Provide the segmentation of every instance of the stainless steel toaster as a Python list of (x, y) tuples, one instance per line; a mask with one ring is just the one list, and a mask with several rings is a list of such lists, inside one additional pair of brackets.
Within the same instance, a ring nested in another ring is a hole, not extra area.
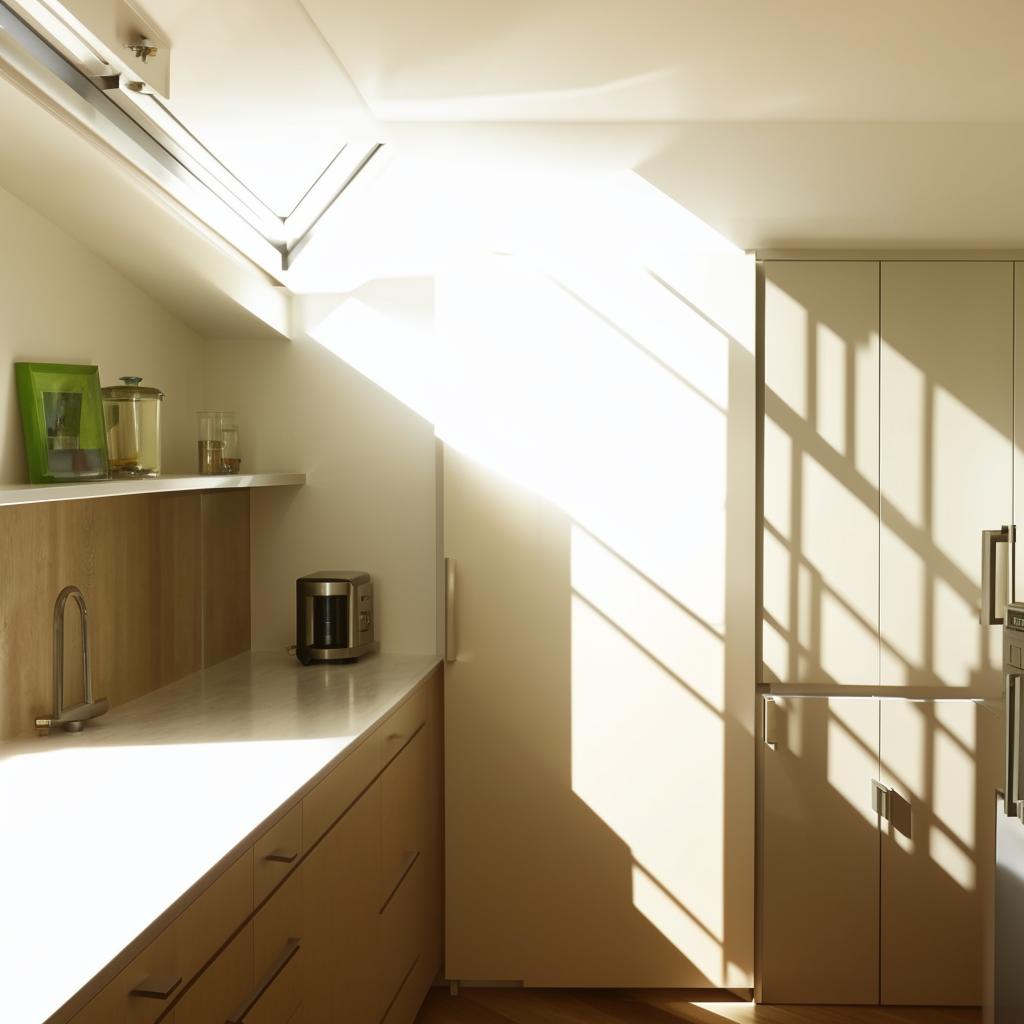
[(347, 570), (318, 572), (299, 578), (296, 583), (296, 656), (301, 663), (306, 665), (316, 662), (350, 662), (376, 649), (373, 591), (371, 576), (365, 572)]

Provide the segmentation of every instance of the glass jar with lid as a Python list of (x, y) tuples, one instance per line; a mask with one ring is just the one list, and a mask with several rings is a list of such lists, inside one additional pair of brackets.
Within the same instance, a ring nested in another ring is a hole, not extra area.
[(101, 388), (110, 470), (114, 477), (159, 477), (161, 466), (160, 411), (164, 394), (156, 388), (141, 386), (142, 378), (137, 376), (120, 377), (122, 384)]

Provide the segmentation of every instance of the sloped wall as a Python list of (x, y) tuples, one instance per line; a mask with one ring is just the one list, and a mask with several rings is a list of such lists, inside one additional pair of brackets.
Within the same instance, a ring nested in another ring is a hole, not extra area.
[(120, 375), (136, 375), (164, 391), (164, 472), (188, 472), (194, 469), (195, 413), (198, 407), (198, 382), (203, 366), (203, 340), (130, 282), (55, 225), (4, 190), (0, 189), (0, 430), (0, 484), (20, 483), (27, 480), (22, 433), (13, 373), (14, 361), (80, 362), (98, 364), (102, 384), (115, 383)]

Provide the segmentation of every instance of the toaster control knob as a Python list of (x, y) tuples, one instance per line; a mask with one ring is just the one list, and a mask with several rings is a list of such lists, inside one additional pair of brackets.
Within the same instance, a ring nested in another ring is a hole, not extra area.
[(364, 631), (370, 628), (370, 614), (366, 612), (361, 612), (359, 616), (359, 621), (360, 631)]

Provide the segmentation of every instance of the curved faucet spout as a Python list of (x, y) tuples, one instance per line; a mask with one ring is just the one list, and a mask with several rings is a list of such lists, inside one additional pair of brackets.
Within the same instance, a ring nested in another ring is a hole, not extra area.
[[(61, 725), (68, 731), (81, 732), (85, 720), (102, 715), (109, 707), (106, 699), (95, 700), (93, 695), (87, 609), (83, 593), (77, 586), (69, 585), (63, 588), (56, 599), (53, 617), (53, 694), (54, 708), (53, 717), (49, 719), (36, 719), (35, 724), (39, 729)], [(68, 709), (64, 709), (64, 619), (66, 603), (72, 597), (79, 609), (81, 623), (84, 694), (84, 702)]]
[(59, 717), (63, 709), (64, 649), (64, 617), (67, 601), (73, 596), (80, 612), (82, 644), (84, 691), (84, 701), (88, 704), (93, 703), (93, 698), (88, 626), (88, 613), (84, 595), (76, 585), (68, 585), (61, 590), (55, 602), (53, 624), (53, 691), (55, 715)]

